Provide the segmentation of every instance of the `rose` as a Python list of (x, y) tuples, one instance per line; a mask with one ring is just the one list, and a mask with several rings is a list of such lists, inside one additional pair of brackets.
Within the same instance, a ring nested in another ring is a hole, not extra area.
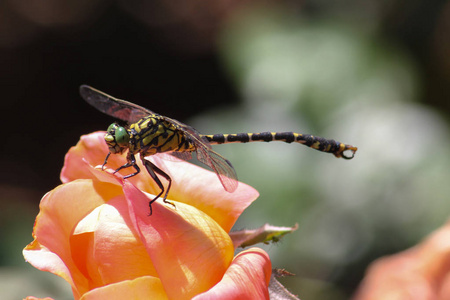
[[(271, 264), (267, 254), (262, 249), (254, 248), (242, 252), (234, 257), (234, 247), (228, 232), (244, 209), (259, 196), (254, 189), (240, 182), (234, 194), (225, 192), (215, 174), (186, 162), (164, 161), (158, 154), (152, 157), (155, 164), (169, 173), (173, 182), (168, 198), (176, 207), (164, 204), (160, 199), (152, 204), (153, 213), (150, 217), (148, 203), (160, 191), (141, 164), (141, 173), (124, 181), (121, 174), (113, 175), (111, 169), (103, 172), (97, 165), (102, 164), (108, 150), (103, 139), (103, 133), (97, 132), (81, 138), (80, 142), (67, 153), (61, 176), (63, 184), (43, 196), (33, 232), (34, 241), (24, 249), (25, 259), (38, 269), (51, 272), (63, 278), (71, 284), (75, 299), (192, 299), (242, 299), (249, 298), (268, 299), (268, 287), (271, 271)], [(126, 162), (125, 156), (113, 155), (108, 159), (108, 167), (115, 169)], [(131, 172), (125, 169), (119, 173), (126, 174)]]
[(450, 222), (448, 222), (417, 245), (405, 251), (386, 257), (377, 260), (370, 266), (366, 275), (359, 289), (353, 300), (370, 300), (374, 299), (395, 300), (399, 299), (418, 300), (441, 300), (450, 299)]

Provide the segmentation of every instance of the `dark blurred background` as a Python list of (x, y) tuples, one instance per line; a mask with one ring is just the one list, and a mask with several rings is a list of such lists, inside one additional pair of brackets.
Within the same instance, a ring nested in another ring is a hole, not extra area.
[(300, 224), (300, 229), (278, 245), (265, 247), (273, 259), (274, 267), (283, 267), (298, 275), (283, 282), (303, 299), (347, 299), (355, 290), (368, 264), (376, 258), (411, 246), (447, 219), (449, 208), (449, 174), (448, 125), (450, 85), (450, 3), (446, 1), (258, 1), (185, 1), (157, 0), (151, 1), (59, 0), (2, 0), (0, 5), (0, 94), (5, 127), (1, 149), (0, 220), (0, 290), (13, 299), (31, 294), (37, 296), (72, 297), (66, 283), (54, 276), (44, 277), (23, 261), (21, 249), (32, 240), (31, 231), (41, 197), (60, 183), (59, 176), (65, 154), (83, 134), (105, 129), (114, 120), (91, 107), (79, 97), (78, 86), (88, 84), (117, 97), (128, 100), (191, 125), (204, 133), (282, 130), (316, 134), (354, 144), (360, 148), (354, 160), (347, 162), (294, 145), (228, 145), (215, 149), (232, 161), (241, 180), (257, 188), (262, 196), (244, 214), (237, 224), (238, 228), (259, 226), (266, 222), (282, 226)]

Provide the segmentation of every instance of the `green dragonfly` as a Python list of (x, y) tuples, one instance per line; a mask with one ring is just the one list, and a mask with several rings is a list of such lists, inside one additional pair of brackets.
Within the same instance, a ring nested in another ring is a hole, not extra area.
[[(100, 111), (106, 114), (126, 122), (128, 126), (124, 127), (116, 123), (110, 124), (104, 137), (109, 150), (104, 162), (103, 167), (107, 164), (107, 161), (111, 154), (121, 154), (127, 151), (127, 163), (119, 167), (115, 172), (132, 166), (136, 171), (123, 177), (129, 178), (138, 174), (140, 170), (136, 162), (135, 155), (140, 154), (140, 159), (151, 177), (160, 189), (160, 193), (149, 202), (150, 216), (152, 212), (151, 204), (163, 195), (163, 202), (174, 205), (166, 199), (172, 183), (170, 176), (154, 164), (144, 158), (159, 153), (166, 153), (183, 160), (189, 160), (195, 155), (198, 160), (211, 168), (217, 175), (226, 192), (234, 192), (238, 184), (236, 173), (231, 163), (225, 158), (211, 149), (211, 145), (231, 143), (263, 142), (280, 141), (288, 143), (296, 142), (323, 152), (333, 153), (337, 158), (352, 159), (358, 147), (341, 143), (331, 139), (327, 139), (311, 135), (291, 132), (272, 132), (204, 135), (200, 133), (195, 129), (174, 119), (160, 115), (140, 106), (124, 100), (118, 99), (87, 85), (81, 85), (80, 90), (81, 96), (91, 105)], [(169, 182), (166, 189), (157, 175), (164, 177)], [(345, 155), (348, 151), (352, 152), (350, 156)]]

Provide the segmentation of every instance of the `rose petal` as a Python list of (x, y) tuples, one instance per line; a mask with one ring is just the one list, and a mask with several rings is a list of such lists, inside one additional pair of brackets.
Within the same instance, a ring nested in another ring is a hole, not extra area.
[(160, 200), (152, 204), (153, 210), (153, 216), (148, 216), (148, 203), (152, 198), (142, 192), (130, 183), (126, 181), (124, 185), (124, 191), (129, 203), (132, 220), (135, 224), (135, 229), (144, 243), (167, 293), (170, 299), (188, 299), (211, 288), (221, 279), (232, 260), (234, 251), (232, 241), (226, 232), (212, 219), (207, 215), (191, 206), (176, 202), (176, 208), (162, 204)]
[(36, 219), (33, 235), (35, 240), (24, 249), (23, 253), (26, 260), (38, 269), (51, 272), (62, 277), (71, 284), (73, 289), (80, 291), (81, 294), (89, 289), (85, 278), (76, 267), (71, 256), (70, 242), (69, 238), (73, 229), (78, 222), (82, 218), (96, 207), (105, 203), (112, 198), (122, 193), (121, 187), (107, 183), (93, 182), (92, 180), (80, 179), (60, 186), (45, 195), (41, 201), (40, 208), (40, 212)]
[(394, 255), (380, 259), (371, 265), (365, 278), (354, 298), (359, 300), (380, 299), (425, 299), (450, 299), (450, 289), (444, 284), (449, 281), (450, 267), (450, 222), (449, 222), (415, 247)]
[[(65, 263), (59, 256), (40, 244), (36, 239), (33, 242), (26, 246), (23, 252), (26, 261), (38, 269), (42, 271), (46, 271), (61, 277), (71, 284), (73, 288), (75, 285), (74, 281), (72, 277), (77, 276), (76, 274), (72, 275), (70, 268)], [(77, 300), (80, 296), (77, 291), (73, 289), (74, 296)], [(81, 282), (83, 281), (81, 277), (77, 277), (77, 282)]]
[(91, 174), (85, 165), (86, 160), (90, 165), (94, 166), (103, 164), (105, 158), (108, 151), (108, 149), (104, 140), (104, 132), (96, 132), (91, 134), (81, 136), (80, 141), (73, 147), (71, 147), (65, 157), (64, 166), (61, 172), (60, 178), (63, 183), (66, 183), (76, 179), (86, 179), (91, 178)]
[(143, 244), (130, 230), (131, 223), (129, 219), (127, 203), (123, 195), (110, 200), (107, 204), (99, 206), (83, 219), (78, 224), (74, 231), (71, 241), (71, 247), (72, 253), (76, 253), (74, 260), (77, 266), (89, 281), (89, 285), (91, 289), (102, 286), (147, 275), (154, 276), (158, 276)]
[(210, 290), (193, 298), (194, 300), (215, 299), (269, 299), (268, 287), (271, 274), (271, 263), (268, 254), (260, 248), (251, 248), (251, 249), (243, 251), (236, 256), (231, 265), (220, 282)]
[(79, 300), (92, 300), (115, 299), (156, 299), (161, 300), (168, 299), (166, 295), (160, 280), (157, 278), (149, 276), (144, 276), (132, 280), (128, 280), (112, 284), (99, 288), (94, 289), (83, 295), (83, 297)]

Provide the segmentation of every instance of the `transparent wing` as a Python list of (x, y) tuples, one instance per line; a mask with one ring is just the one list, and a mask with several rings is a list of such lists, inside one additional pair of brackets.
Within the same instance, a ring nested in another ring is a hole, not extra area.
[(203, 146), (211, 150), (211, 146), (207, 138), (205, 137), (198, 131), (192, 127), (181, 122), (177, 120), (164, 116), (162, 116), (163, 119), (175, 125), (180, 130), (181, 130), (195, 143), (203, 144)]
[(140, 106), (127, 101), (115, 98), (109, 95), (87, 85), (80, 85), (80, 93), (84, 100), (97, 109), (102, 112), (113, 117), (120, 119), (129, 123), (135, 123), (140, 119), (154, 113), (147, 109)]
[[(192, 153), (190, 152), (169, 152), (166, 158), (165, 156), (164, 159), (169, 160), (176, 161), (181, 159), (182, 160), (187, 161), (191, 159), (192, 159)], [(170, 158), (171, 156), (172, 158), (172, 159)]]
[(226, 159), (214, 151), (204, 147), (197, 147), (197, 159), (203, 163), (207, 165), (218, 175), (219, 179), (223, 186), (226, 191), (230, 192), (234, 192), (238, 186), (237, 175), (231, 163)]

